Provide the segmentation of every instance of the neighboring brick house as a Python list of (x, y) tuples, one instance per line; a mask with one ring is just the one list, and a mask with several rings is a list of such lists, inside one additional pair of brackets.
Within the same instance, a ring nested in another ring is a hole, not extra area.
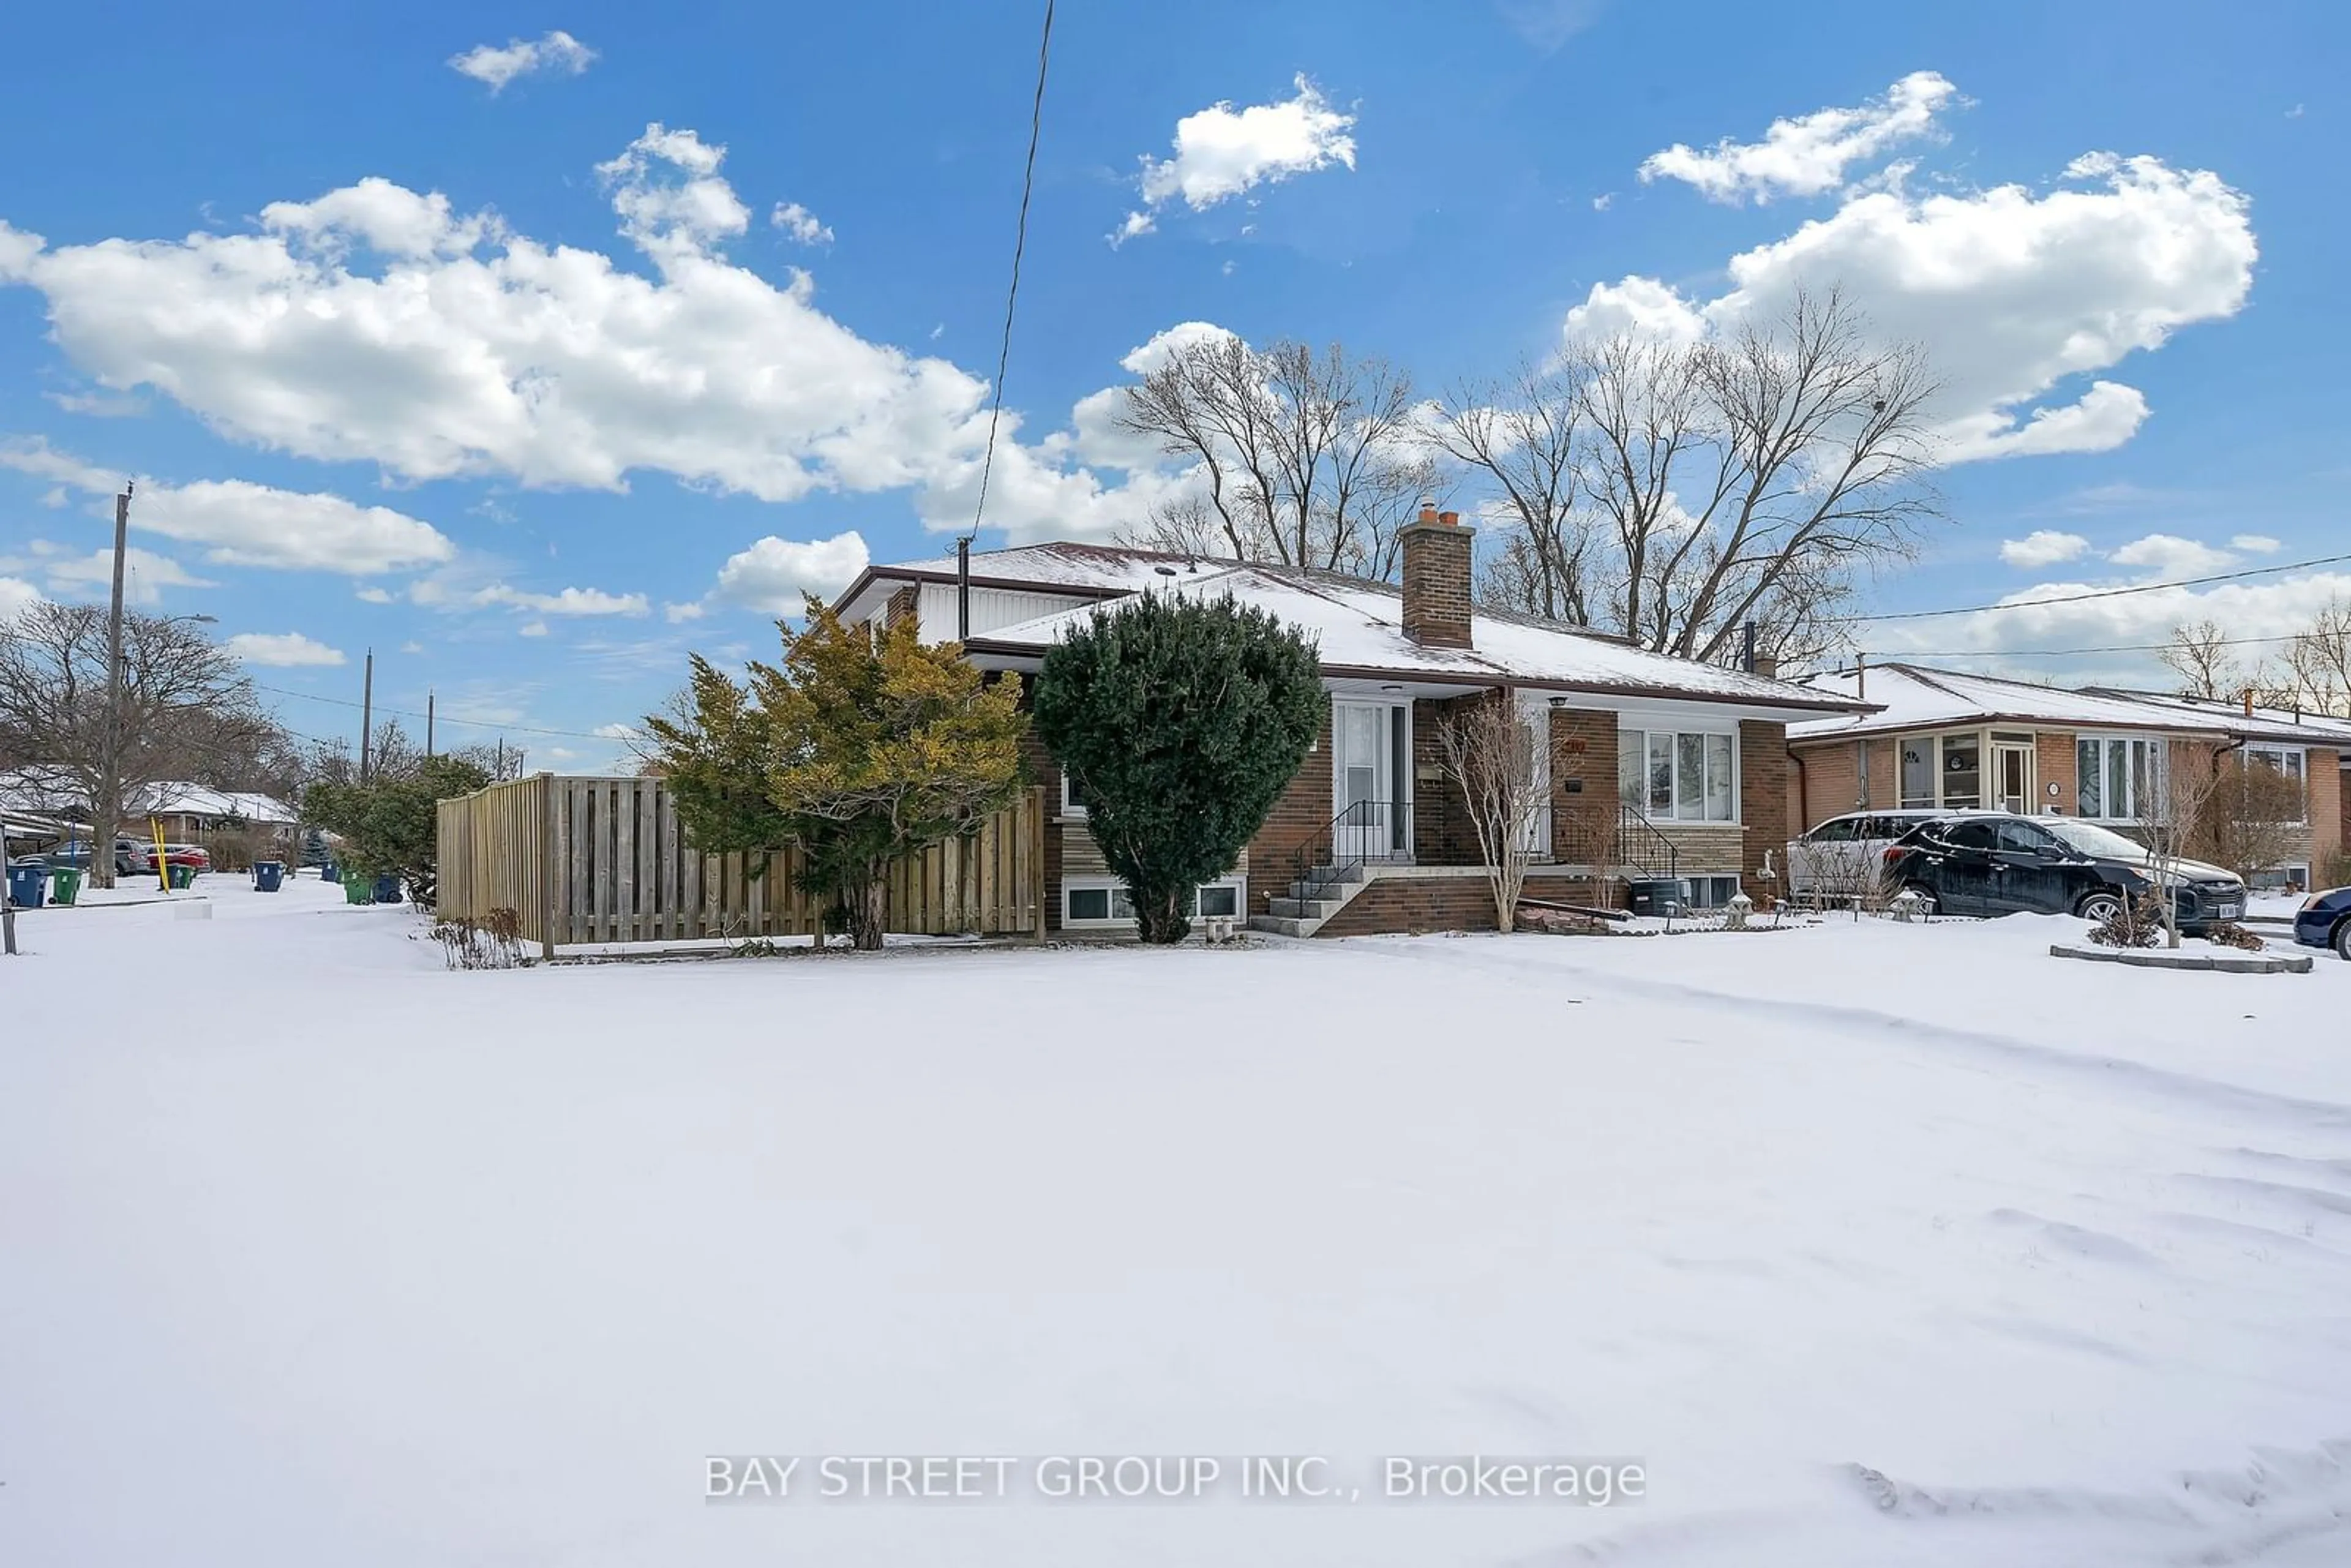
[[(1580, 900), (1620, 897), (1624, 874), (1673, 868), (1700, 905), (1727, 902), (1786, 837), (1788, 721), (1854, 712), (1854, 702), (1761, 675), (1652, 653), (1588, 630), (1472, 608), (1472, 530), (1431, 508), (1401, 534), (1401, 587), (1315, 571), (1085, 545), (1050, 544), (869, 569), (839, 601), (843, 619), (880, 625), (911, 613), (928, 635), (949, 641), (962, 626), (967, 656), (983, 667), (1032, 680), (1047, 650), (1100, 604), (1144, 591), (1235, 597), (1307, 632), (1317, 641), (1331, 706), (1312, 750), (1230, 874), (1201, 889), (1198, 908), (1300, 935), (1492, 927), (1493, 912), (1471, 824), (1438, 762), (1437, 724), (1462, 704), (1508, 700), (1550, 737), (1540, 762), (1547, 797), (1528, 894)], [(1084, 810), (1040, 745), (1029, 760), (1050, 803), (1046, 861), (1049, 929), (1113, 934), (1130, 927), (1123, 891), (1085, 829)]]
[(2351, 751), (2351, 721), (2107, 688), (2072, 690), (1896, 663), (1815, 677), (1813, 689), (1872, 705), (1875, 711), (1801, 722), (1789, 727), (1790, 820), (1800, 832), (1838, 815), (1866, 808), (1993, 809), (2080, 816), (2130, 833), (2149, 815), (2173, 771), (2225, 755), (2261, 758), (2304, 785), (2308, 804), (2302, 842), (2290, 861), (2255, 875), (2257, 884), (2306, 887), (2334, 862), (2346, 841), (2343, 767)]

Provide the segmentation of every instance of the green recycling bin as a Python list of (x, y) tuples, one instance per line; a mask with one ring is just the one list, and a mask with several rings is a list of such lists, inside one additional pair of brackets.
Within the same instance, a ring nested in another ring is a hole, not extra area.
[(52, 871), (52, 903), (63, 906), (75, 904), (83, 873), (78, 868), (70, 866), (58, 866)]
[(174, 890), (184, 890), (192, 887), (195, 875), (195, 868), (191, 865), (181, 864), (168, 866), (170, 887)]
[(347, 904), (354, 905), (369, 904), (373, 902), (371, 882), (365, 878), (350, 874), (343, 879), (342, 885)]

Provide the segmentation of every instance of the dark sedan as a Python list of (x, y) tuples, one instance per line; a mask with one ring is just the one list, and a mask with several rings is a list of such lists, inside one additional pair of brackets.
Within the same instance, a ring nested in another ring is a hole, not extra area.
[(2351, 887), (2342, 887), (2313, 893), (2297, 912), (2294, 929), (2296, 942), (2309, 946), (2333, 948), (2340, 956), (2351, 961)]
[(1986, 812), (1943, 818), (1919, 825), (1884, 852), (1886, 886), (1916, 891), (1941, 914), (1994, 915), (2022, 912), (2072, 914), (2100, 922), (2148, 889), (2162, 886), (2172, 899), (2181, 930), (2199, 934), (2216, 921), (2238, 919), (2244, 913), (2246, 891), (2240, 878), (2220, 868), (2187, 861), (2160, 869), (2146, 847), (2116, 832), (2072, 819)]

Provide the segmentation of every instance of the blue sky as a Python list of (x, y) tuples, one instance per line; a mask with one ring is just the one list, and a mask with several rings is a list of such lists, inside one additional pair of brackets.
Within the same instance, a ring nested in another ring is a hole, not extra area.
[[(16, 152), (0, 197), (0, 595), (91, 596), (114, 482), (140, 475), (135, 592), (170, 612), (214, 614), (301, 732), (353, 731), (361, 652), (376, 650), (380, 704), (415, 709), (433, 687), (456, 737), (507, 733), (549, 766), (590, 767), (614, 752), (594, 731), (635, 719), (679, 681), (686, 650), (765, 651), (773, 610), (872, 560), (938, 552), (967, 517), (1005, 282), (1040, 20), (1029, 5), (804, 7), (468, 6), (425, 4), (322, 16), (316, 6), (41, 8), (10, 19), (0, 130)], [(1925, 341), (1951, 386), (1949, 513), (1922, 561), (1874, 590), (1884, 610), (1979, 601), (2057, 582), (2104, 585), (2302, 559), (2341, 549), (2345, 415), (2339, 79), (2351, 21), (2337, 6), (2119, 5), (1984, 7), (1656, 5), (1576, 0), (1061, 8), (1007, 401), (1019, 422), (998, 465), (984, 540), (1103, 536), (1174, 483), (1106, 422), (1136, 350), (1186, 322), (1387, 353), (1432, 390), (1556, 347), (1572, 318), (1698, 330), (1792, 283), (1837, 280), (1883, 323)], [(2134, 660), (2018, 660), (2001, 651), (2158, 639), (2173, 620), (2210, 612), (2247, 636), (2276, 630), (2351, 580), (2319, 575), (1873, 632), (1874, 651), (1970, 649), (1975, 664), (2066, 676), (2133, 674)]]

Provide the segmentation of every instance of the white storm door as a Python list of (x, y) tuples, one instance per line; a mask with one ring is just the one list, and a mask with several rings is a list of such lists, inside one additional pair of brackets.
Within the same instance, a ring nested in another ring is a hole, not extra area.
[(1395, 710), (1387, 705), (1343, 703), (1334, 705), (1333, 734), (1334, 852), (1341, 863), (1388, 857), (1395, 844), (1390, 726)]

